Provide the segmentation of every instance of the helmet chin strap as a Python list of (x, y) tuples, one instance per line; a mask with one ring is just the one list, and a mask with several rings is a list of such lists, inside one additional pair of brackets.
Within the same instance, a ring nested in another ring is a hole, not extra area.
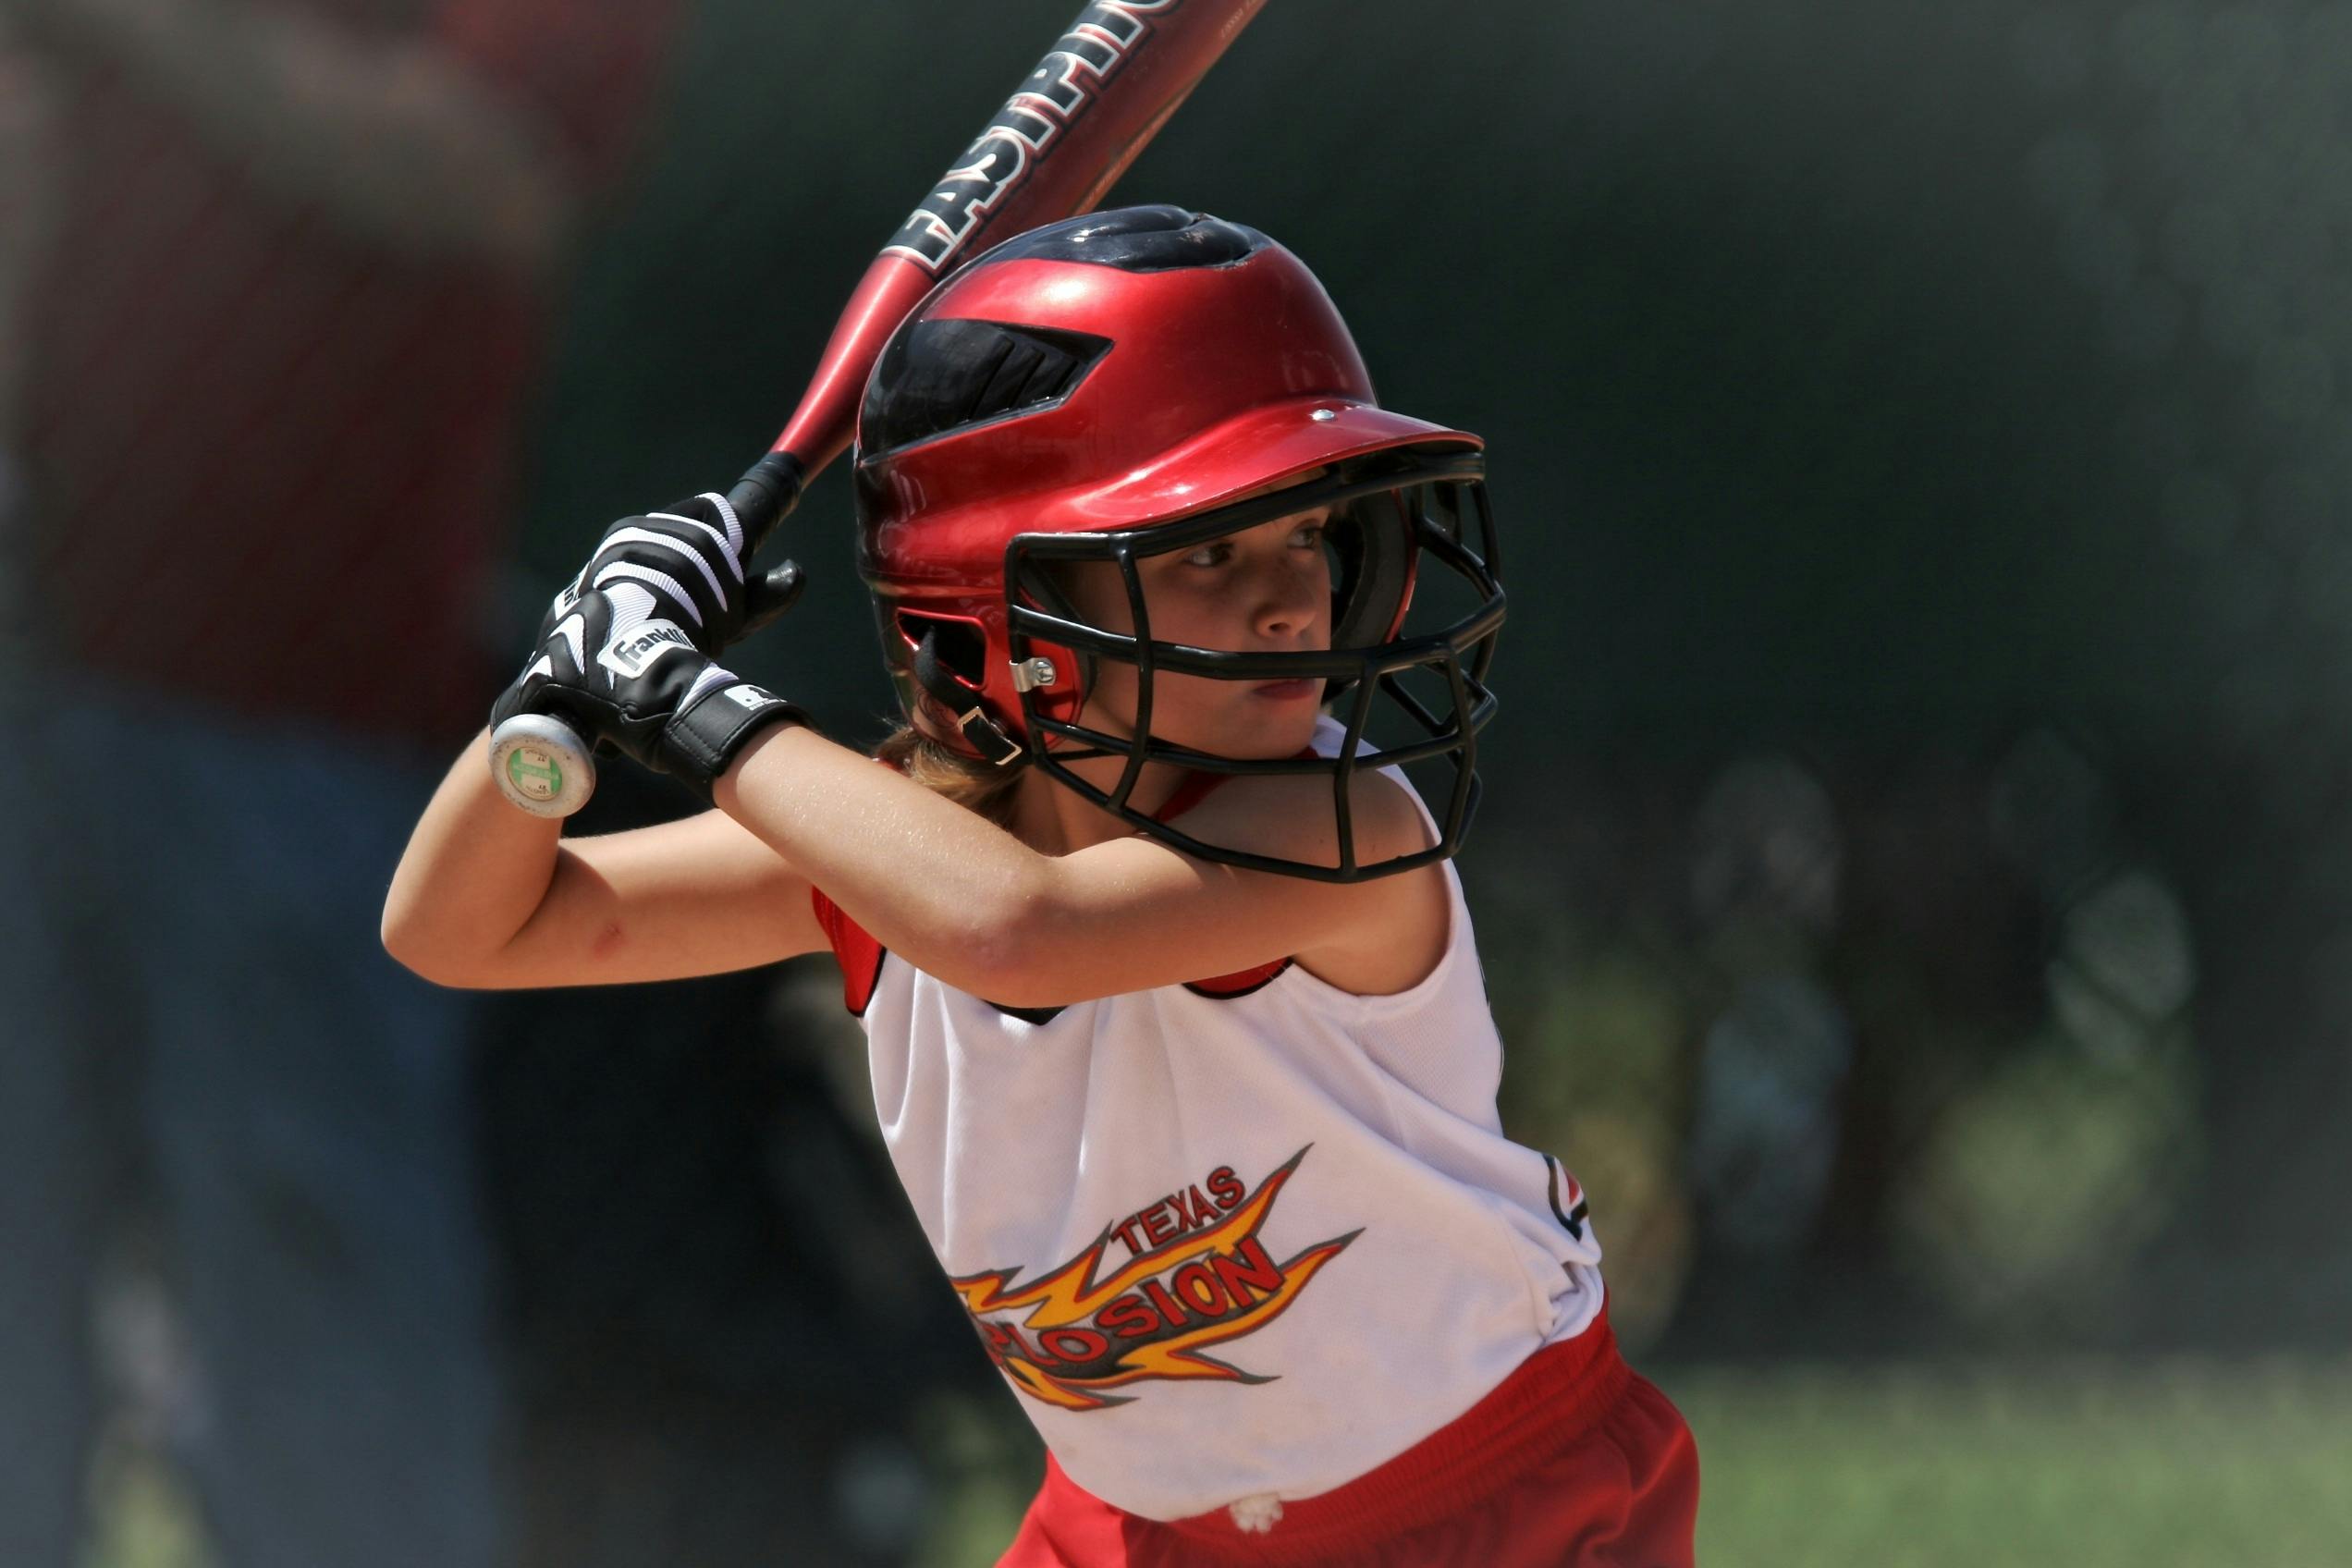
[(937, 651), (937, 630), (927, 630), (913, 650), (912, 667), (914, 679), (925, 693), (954, 718), (960, 732), (977, 749), (983, 759), (999, 767), (1016, 766), (1026, 759), (1027, 752), (984, 706), (979, 693), (949, 669)]

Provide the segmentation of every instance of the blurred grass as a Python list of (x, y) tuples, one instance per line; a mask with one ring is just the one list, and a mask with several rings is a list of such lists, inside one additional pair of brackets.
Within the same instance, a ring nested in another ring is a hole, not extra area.
[[(1654, 1370), (1653, 1377), (1684, 1412), (1699, 1440), (1703, 1484), (1697, 1561), (1707, 1568), (2336, 1568), (2352, 1563), (2352, 1359), (2245, 1363), (2000, 1363), (1927, 1366)], [(1008, 1539), (1023, 1503), (1001, 1464), (981, 1464), (954, 1476), (919, 1562), (925, 1568), (988, 1568)], [(957, 1446), (977, 1458), (974, 1432)], [(1005, 1440), (1025, 1450), (1025, 1431)]]
[(2278, 1360), (2242, 1365), (2188, 1362), (2125, 1367), (2113, 1363), (1889, 1369), (1780, 1367), (1753, 1373), (1713, 1371), (1660, 1375), (1697, 1434), (1703, 1473), (1698, 1560), (1712, 1568), (1868, 1563), (1880, 1568), (2040, 1567), (2317, 1568), (2352, 1563), (2352, 1363)]
[[(1655, 1370), (1654, 1377), (1684, 1411), (1698, 1438), (1703, 1473), (1698, 1561), (1709, 1568), (2340, 1568), (2352, 1562), (2352, 1356), (2318, 1360), (2004, 1363), (1925, 1366)], [(915, 1562), (919, 1568), (987, 1568), (1011, 1537), (1032, 1483), (1035, 1441), (1008, 1400), (935, 1408), (949, 1440), (932, 1453), (943, 1484)], [(165, 1467), (118, 1450), (100, 1467), (95, 1527), (80, 1568), (209, 1568), (192, 1501)]]
[(197, 1501), (177, 1467), (145, 1446), (114, 1432), (101, 1445), (91, 1469), (90, 1530), (76, 1568), (217, 1568)]

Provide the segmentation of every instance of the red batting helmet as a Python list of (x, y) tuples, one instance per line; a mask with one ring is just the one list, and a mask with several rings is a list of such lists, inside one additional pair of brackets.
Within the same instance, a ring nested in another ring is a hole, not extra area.
[[(1380, 409), (1350, 334), (1320, 285), (1293, 254), (1253, 229), (1165, 205), (1094, 214), (1040, 228), (986, 251), (938, 287), (899, 328), (879, 358), (860, 411), (855, 468), (860, 566), (875, 595), (884, 651), (912, 724), (959, 752), (1006, 765), (1032, 762), (1143, 830), (1208, 859), (1338, 880), (1403, 869), (1454, 851), (1476, 800), (1475, 736), (1494, 707), (1483, 680), (1503, 615), (1479, 437)], [(1455, 766), (1439, 810), (1441, 843), (1416, 855), (1361, 867), (1344, 830), (1338, 866), (1323, 867), (1219, 850), (1131, 809), (1126, 799), (1145, 760), (1215, 773), (1329, 773), (1343, 828), (1343, 795), (1353, 768), (1440, 759)], [(1329, 652), (1223, 653), (1152, 641), (1133, 562), (1329, 503), (1334, 589)], [(1089, 674), (1103, 657), (1135, 664), (1145, 723), (1155, 669), (1242, 680), (1322, 678), (1330, 716), (1346, 728), (1338, 755), (1269, 761), (1225, 758), (1079, 726)], [(1087, 559), (1120, 563), (1139, 634), (1126, 635), (1082, 621), (1054, 583), (1051, 563)], [(1405, 625), (1425, 559), (1452, 570), (1459, 615), (1423, 632)], [(1128, 760), (1120, 782), (1106, 792), (1067, 768), (1067, 761), (1106, 753)], [(1368, 738), (1377, 698), (1414, 725), (1403, 744)]]

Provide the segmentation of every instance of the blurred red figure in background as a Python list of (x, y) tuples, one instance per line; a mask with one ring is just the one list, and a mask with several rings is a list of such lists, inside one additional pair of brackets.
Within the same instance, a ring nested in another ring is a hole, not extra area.
[[(227, 1562), (241, 1564), (488, 1564), (501, 1535), (493, 1448), (503, 1398), (490, 1355), (461, 1052), (466, 1012), (382, 958), (373, 923), (403, 820), (428, 785), (421, 758), (468, 729), (491, 686), (472, 626), (505, 540), (516, 431), (582, 212), (622, 168), (679, 8), (672, 0), (9, 0), (0, 33), (0, 519), (8, 519), (9, 758), (0, 766), (0, 882), (13, 892), (0, 943), (0, 984), (25, 1027), (0, 1076), (0, 1561), (46, 1568), (72, 1560), (94, 1410), (85, 1325), (102, 1242), (100, 1177), (118, 1164), (134, 1175), (193, 1354), (173, 1428)], [(411, 583), (407, 618), (388, 639), (332, 612), (329, 585), (360, 578)]]

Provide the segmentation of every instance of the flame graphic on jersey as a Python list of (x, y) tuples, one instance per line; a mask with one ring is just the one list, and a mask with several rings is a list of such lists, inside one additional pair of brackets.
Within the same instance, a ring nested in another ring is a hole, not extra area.
[[(994, 1361), (1024, 1392), (1060, 1408), (1083, 1412), (1132, 1402), (1102, 1391), (1147, 1378), (1269, 1381), (1202, 1354), (1204, 1348), (1254, 1332), (1287, 1309), (1320, 1268), (1356, 1238), (1359, 1231), (1317, 1243), (1277, 1265), (1257, 1238), (1280, 1192), (1308, 1152), (1304, 1147), (1216, 1222), (1139, 1256), (1103, 1280), (1096, 1278), (1114, 1232), (1109, 1229), (1072, 1261), (1020, 1290), (1008, 1290), (1020, 1269), (988, 1271), (952, 1280)], [(1025, 1312), (1016, 1327), (988, 1317)]]

